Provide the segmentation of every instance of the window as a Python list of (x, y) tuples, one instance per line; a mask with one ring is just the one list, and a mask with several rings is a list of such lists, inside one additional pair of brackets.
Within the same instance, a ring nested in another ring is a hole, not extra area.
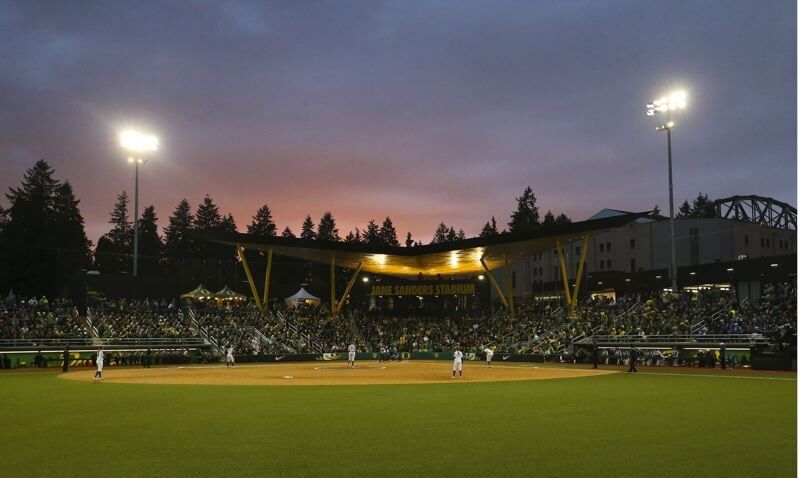
[(609, 242), (607, 243), (606, 244), (606, 248), (607, 252), (611, 252), (611, 243)]
[(610, 270), (612, 267), (612, 263), (610, 259), (609, 258), (606, 262), (606, 268)]
[(630, 270), (631, 272), (635, 272), (636, 270), (636, 262), (635, 258), (631, 258), (630, 261)]
[(635, 249), (635, 239), (630, 239), (630, 249)]
[(770, 248), (770, 239), (766, 239), (766, 247), (769, 248)]
[(744, 237), (744, 245), (747, 246), (749, 245), (749, 237), (750, 236), (746, 235)]
[(599, 267), (601, 271), (602, 270), (604, 269), (604, 262), (602, 259), (599, 263)]
[(765, 246), (765, 241), (763, 237), (760, 240), (761, 248), (764, 248)]
[(543, 271), (542, 267), (539, 267), (539, 274), (540, 276), (543, 275)]
[(604, 252), (604, 245), (602, 242), (599, 246), (599, 250), (601, 254), (602, 253)]

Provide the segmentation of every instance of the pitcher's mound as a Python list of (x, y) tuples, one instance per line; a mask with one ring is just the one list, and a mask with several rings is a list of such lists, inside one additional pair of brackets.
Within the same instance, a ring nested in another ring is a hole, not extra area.
[[(220, 365), (191, 365), (145, 369), (107, 368), (103, 371), (105, 382), (167, 384), (242, 385), (343, 385), (449, 383), (505, 381), (569, 378), (610, 374), (617, 371), (539, 367), (534, 364), (513, 365), (501, 363), (488, 367), (482, 362), (464, 363), (464, 379), (451, 378), (451, 361), (412, 361), (381, 363), (361, 361), (353, 368), (348, 368), (344, 362), (314, 362), (271, 364), (245, 364), (230, 368)], [(86, 381), (92, 381), (94, 370), (63, 373), (62, 378)]]

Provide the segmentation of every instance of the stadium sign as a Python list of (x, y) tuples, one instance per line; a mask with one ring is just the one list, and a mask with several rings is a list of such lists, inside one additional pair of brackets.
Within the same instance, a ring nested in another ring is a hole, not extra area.
[(443, 295), (471, 295), (476, 294), (476, 284), (473, 282), (447, 282), (443, 283), (405, 284), (377, 284), (372, 286), (369, 296), (420, 296)]

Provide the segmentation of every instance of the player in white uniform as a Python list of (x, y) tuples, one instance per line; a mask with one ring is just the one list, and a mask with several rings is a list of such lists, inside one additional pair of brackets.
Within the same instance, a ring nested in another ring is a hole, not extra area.
[(229, 367), (234, 367), (235, 363), (234, 354), (234, 350), (232, 346), (229, 346), (227, 350), (226, 359), (226, 368)]
[(453, 360), (452, 374), (451, 379), (455, 379), (456, 370), (459, 374), (459, 378), (463, 378), (463, 370), (462, 372), (463, 364), (462, 360), (463, 358), (463, 354), (457, 346), (453, 354), (454, 362)]
[(483, 352), (485, 353), (487, 366), (491, 367), (493, 356), (494, 353), (492, 349), (487, 347)]
[(93, 379), (97, 381), (103, 381), (102, 374), (105, 354), (102, 348), (100, 348), (97, 353), (96, 362), (97, 369)]
[(355, 345), (351, 343), (348, 347), (348, 367), (353, 368), (354, 368), (355, 365), (356, 347)]

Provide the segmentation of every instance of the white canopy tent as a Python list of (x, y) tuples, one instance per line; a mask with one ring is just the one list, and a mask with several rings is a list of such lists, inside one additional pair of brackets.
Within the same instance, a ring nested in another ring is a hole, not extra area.
[(321, 299), (311, 294), (301, 287), (301, 289), (290, 297), (285, 298), (285, 302), (287, 305), (295, 307), (301, 304), (309, 304), (317, 306), (321, 305)]

